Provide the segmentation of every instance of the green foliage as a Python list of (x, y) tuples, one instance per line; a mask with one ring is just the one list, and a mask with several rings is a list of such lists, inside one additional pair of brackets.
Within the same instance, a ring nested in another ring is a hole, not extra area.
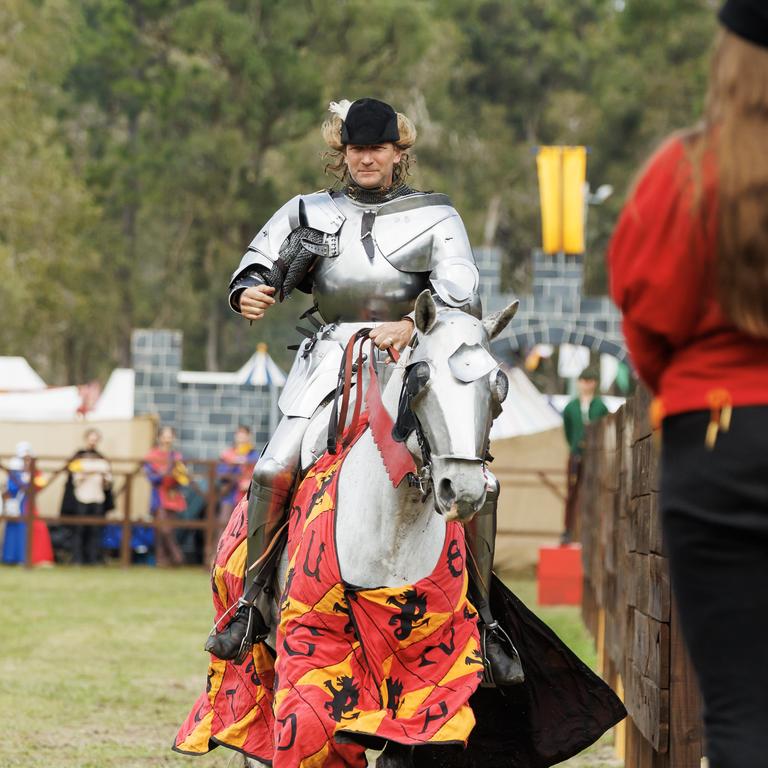
[(28, 355), (50, 381), (102, 375), (117, 362), (128, 364), (130, 330), (136, 326), (180, 327), (185, 333), (185, 365), (200, 368), (235, 368), (262, 338), (284, 366), (291, 360), (283, 345), (295, 339), (293, 319), (307, 304), (298, 296), (250, 328), (226, 308), (225, 284), (250, 238), (282, 202), (299, 192), (326, 186), (319, 129), (328, 100), (377, 95), (413, 117), (419, 131), (414, 184), (448, 192), (466, 220), (474, 244), (499, 244), (505, 255), (502, 281), (513, 290), (524, 287), (529, 253), (540, 240), (534, 149), (541, 143), (588, 144), (591, 186), (611, 182), (619, 193), (590, 215), (587, 278), (591, 290), (605, 290), (604, 251), (624, 194), (640, 161), (666, 133), (695, 121), (703, 103), (708, 53), (716, 24), (711, 0), (440, 0), (66, 0), (7, 0), (0, 15), (0, 267), (15, 279), (0, 281), (5, 320), (0, 332), (3, 351)]
[(94, 354), (109, 359), (108, 332), (97, 338), (90, 326), (95, 317), (105, 318), (108, 307), (91, 291), (97, 284), (104, 255), (95, 248), (93, 239), (98, 225), (98, 213), (84, 180), (80, 178), (68, 153), (62, 127), (55, 116), (64, 99), (60, 86), (62, 73), (72, 61), (72, 13), (66, 2), (51, 2), (40, 5), (21, 0), (8, 0), (0, 12), (0, 153), (0, 304), (3, 309), (3, 322), (0, 326), (0, 347), (5, 353), (26, 355), (43, 370), (59, 370), (71, 379), (82, 380), (90, 373)]
[[(2, 686), (0, 705), (4, 712), (13, 712), (16, 737), (0, 744), (0, 764), (5, 768), (52, 766), (59, 768), (183, 768), (191, 759), (171, 751), (174, 735), (204, 688), (208, 655), (201, 649), (213, 618), (209, 579), (203, 569), (172, 571), (137, 566), (130, 569), (61, 567), (31, 570), (3, 566), (4, 601), (0, 614), (1, 671), (7, 680), (21, 683)], [(224, 768), (236, 765), (231, 750), (218, 749), (201, 763), (208, 768)]]

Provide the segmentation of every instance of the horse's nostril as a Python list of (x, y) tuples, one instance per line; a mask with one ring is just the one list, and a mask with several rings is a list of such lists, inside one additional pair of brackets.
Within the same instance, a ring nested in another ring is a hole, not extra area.
[(445, 507), (450, 507), (455, 500), (456, 496), (452, 481), (448, 478), (442, 478), (439, 483), (438, 490), (439, 496), (442, 503)]

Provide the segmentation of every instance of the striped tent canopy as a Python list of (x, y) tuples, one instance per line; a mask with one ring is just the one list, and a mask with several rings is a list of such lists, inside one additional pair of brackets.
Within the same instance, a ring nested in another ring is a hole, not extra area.
[(178, 382), (182, 384), (227, 384), (238, 385), (249, 384), (253, 386), (266, 386), (283, 387), (286, 377), (268, 353), (266, 344), (262, 342), (257, 345), (256, 351), (238, 371), (232, 372), (208, 371), (180, 371), (177, 375)]
[(282, 387), (285, 383), (286, 377), (268, 353), (266, 343), (259, 343), (254, 354), (237, 373), (243, 383), (249, 383), (255, 386), (269, 386)]

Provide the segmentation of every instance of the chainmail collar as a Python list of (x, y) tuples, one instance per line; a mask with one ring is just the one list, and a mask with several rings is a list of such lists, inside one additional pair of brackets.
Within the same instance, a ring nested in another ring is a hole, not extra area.
[(366, 204), (381, 204), (415, 192), (417, 191), (402, 182), (394, 184), (388, 188), (384, 189), (368, 189), (361, 187), (352, 181), (344, 188), (343, 192), (353, 200)]

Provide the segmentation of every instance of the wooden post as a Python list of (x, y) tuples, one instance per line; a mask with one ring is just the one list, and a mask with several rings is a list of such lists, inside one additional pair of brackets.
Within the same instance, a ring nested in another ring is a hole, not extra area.
[(208, 484), (207, 501), (205, 515), (204, 544), (204, 563), (206, 567), (213, 563), (217, 541), (217, 530), (218, 524), (216, 515), (217, 509), (216, 474), (216, 463), (212, 461), (208, 463)]
[(673, 604), (670, 632), (671, 653), (670, 657), (670, 764), (676, 768), (699, 768), (703, 751), (701, 703), (697, 680), (683, 639), (677, 611)]
[[(623, 762), (626, 762), (627, 742), (627, 720), (626, 718), (615, 726), (614, 731), (614, 752), (617, 758)], [(615, 679), (614, 690), (623, 703), (625, 699), (625, 694), (622, 676), (618, 674)]]
[(581, 533), (585, 569), (584, 616), (597, 644), (598, 670), (618, 689), (630, 716), (615, 732), (617, 755), (623, 753), (626, 768), (699, 768), (702, 749), (700, 698), (672, 602), (667, 559), (663, 552), (659, 514), (657, 453), (654, 447), (648, 411), (651, 396), (641, 387), (616, 416), (608, 416), (588, 428), (580, 493)]
[(31, 568), (33, 563), (34, 512), (36, 491), (35, 484), (36, 462), (34, 456), (29, 458), (29, 480), (28, 485), (24, 494), (24, 504), (25, 508), (23, 517), (25, 525), (25, 545), (24, 564), (26, 568)]
[(604, 608), (600, 608), (598, 611), (597, 637), (595, 638), (597, 658), (597, 672), (605, 679), (607, 679), (606, 675), (607, 665), (605, 642), (606, 628), (606, 612)]
[(131, 566), (131, 538), (132, 534), (131, 515), (132, 484), (134, 476), (134, 473), (126, 474), (125, 485), (123, 516), (121, 528), (122, 533), (121, 537), (120, 558), (121, 567), (125, 568)]

